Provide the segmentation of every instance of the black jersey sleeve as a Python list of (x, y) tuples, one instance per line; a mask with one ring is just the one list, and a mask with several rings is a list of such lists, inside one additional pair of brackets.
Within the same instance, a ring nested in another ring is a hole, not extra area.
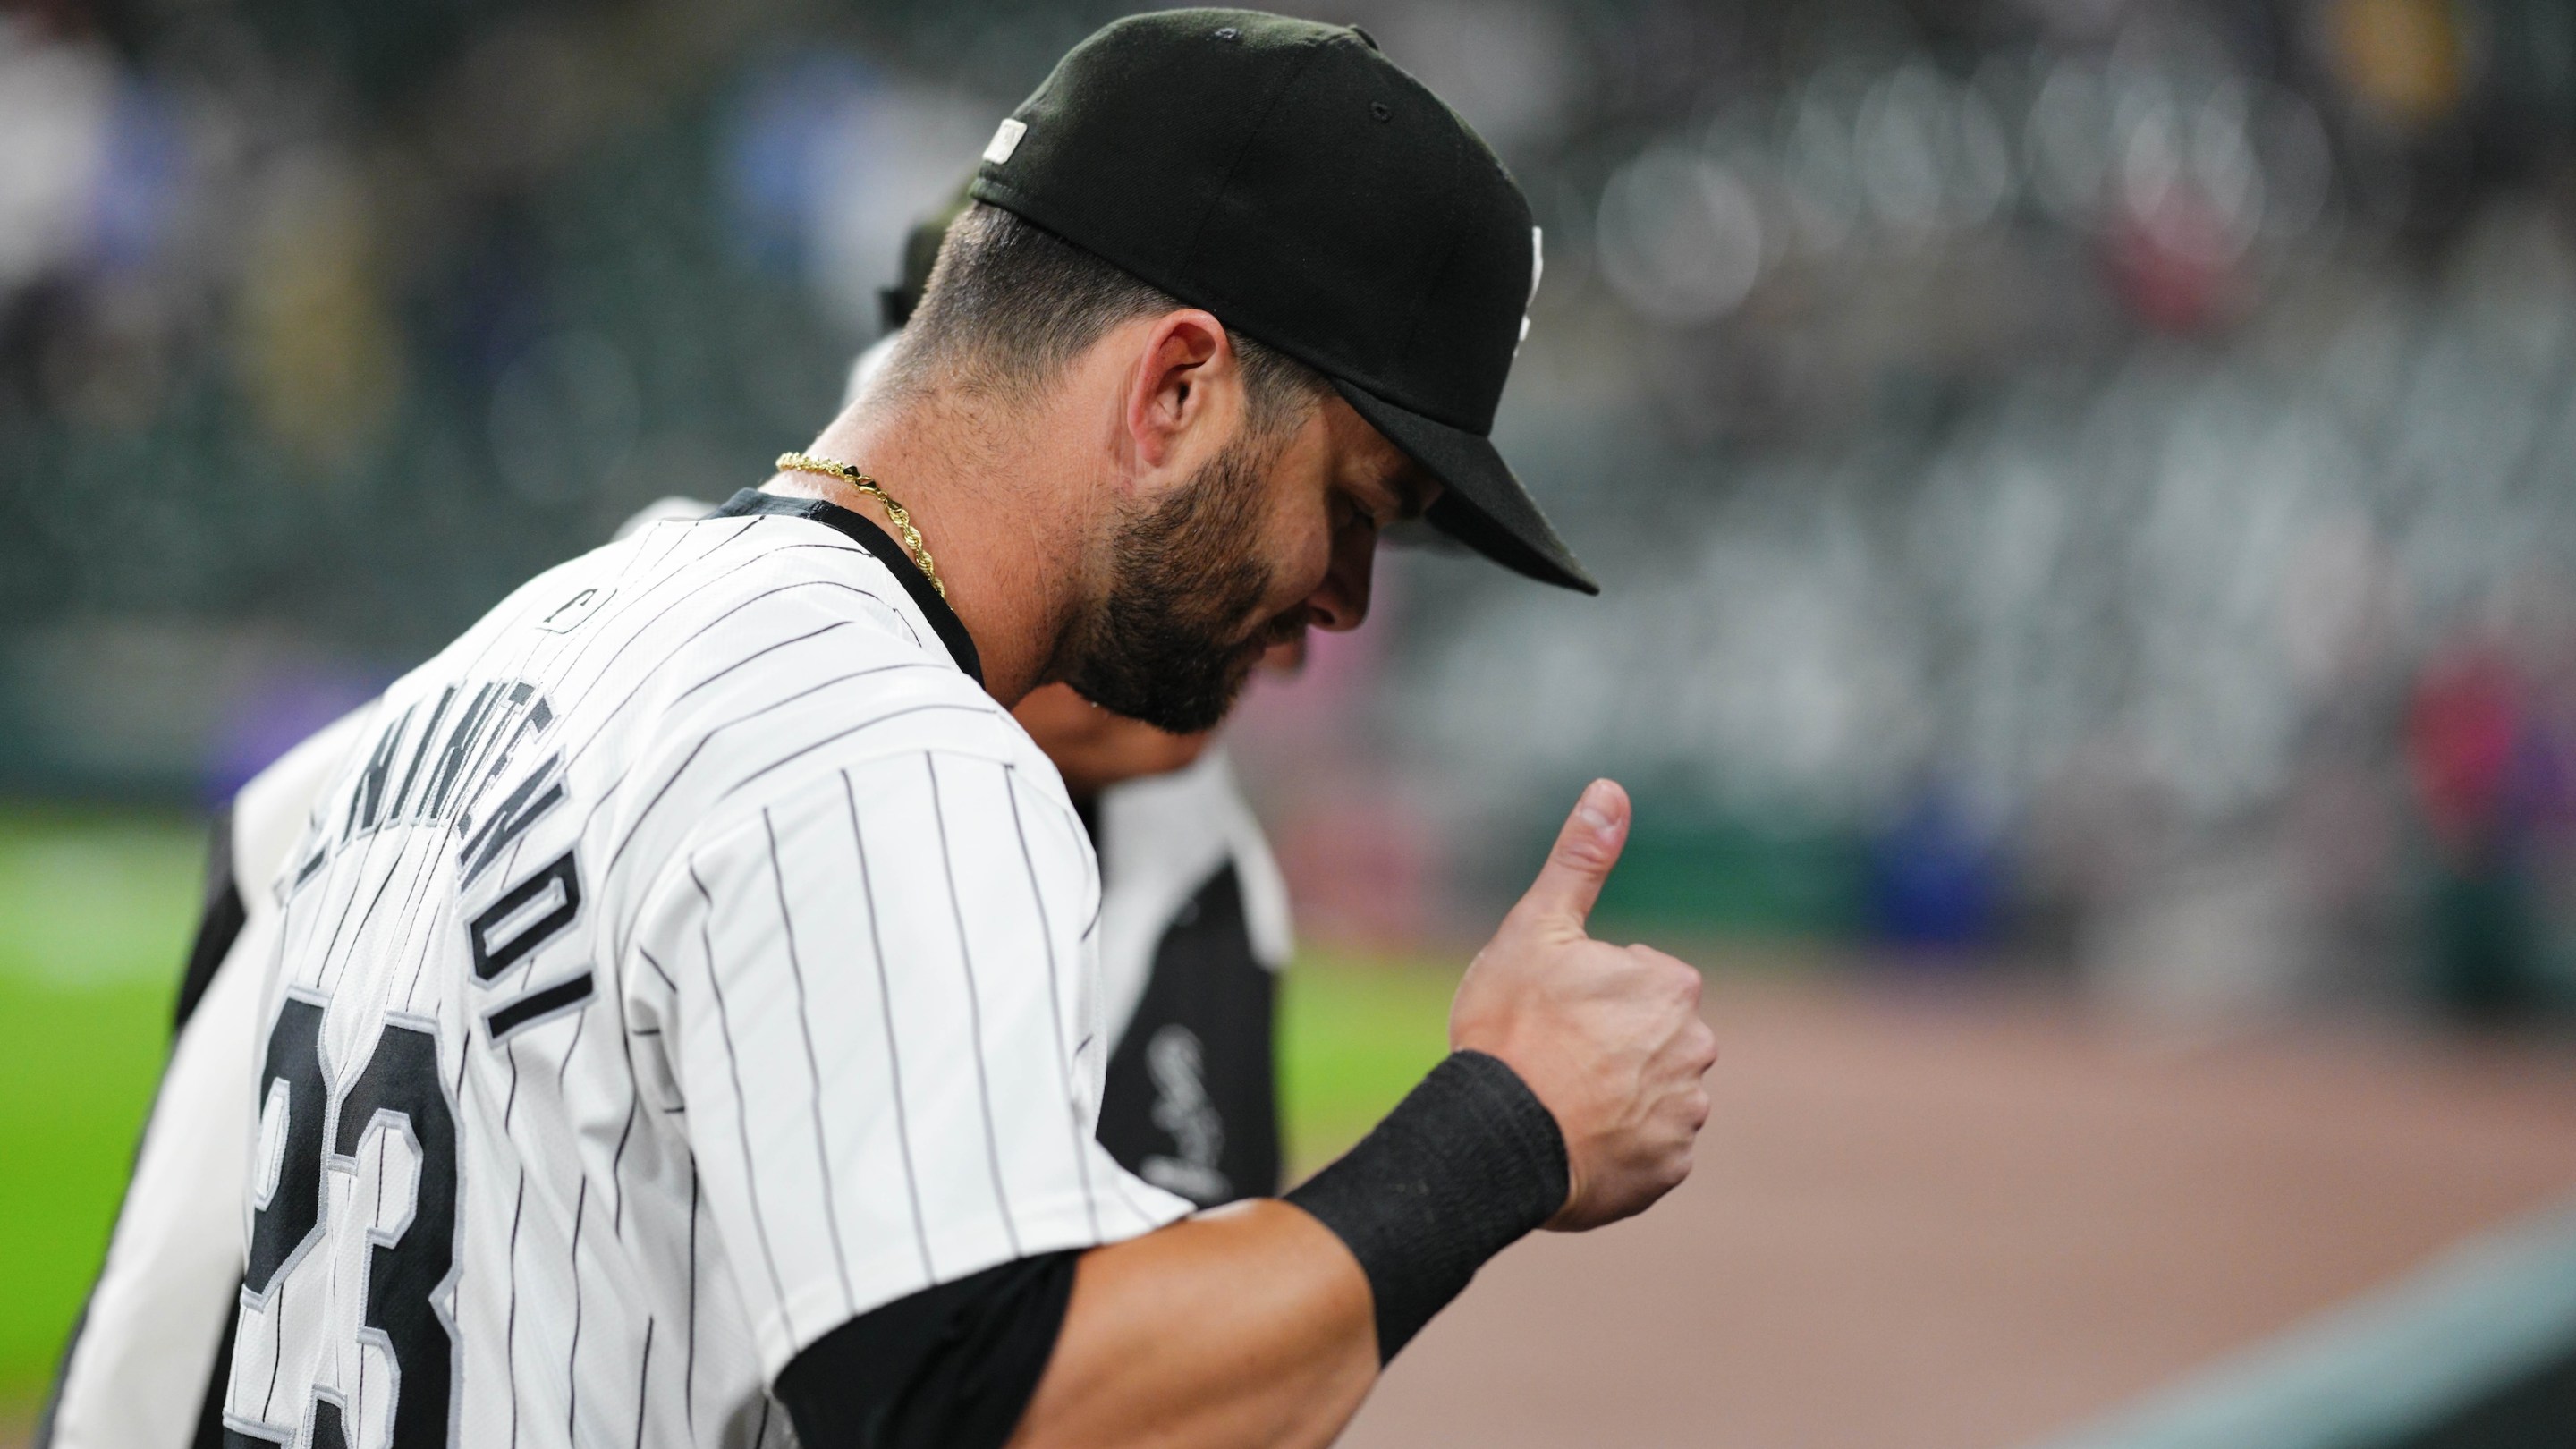
[(896, 1300), (840, 1325), (798, 1354), (779, 1375), (774, 1388), (806, 1449), (1000, 1449), (1014, 1432), (1047, 1365), (1068, 1309), (1080, 1251), (1069, 1250), (1016, 1260)]
[(1123, 1168), (1202, 1207), (1278, 1192), (1282, 1176), (1274, 1042), (1276, 973), (1258, 959), (1238, 867), (1229, 862), (1183, 903), (1157, 944), (1146, 986), (1108, 1062), (1096, 1136)]
[(247, 922), (247, 908), (236, 877), (233, 837), (234, 806), (229, 802), (217, 811), (211, 823), (203, 906), (199, 925), (184, 967), (174, 1010), (173, 1032), (184, 1029)]

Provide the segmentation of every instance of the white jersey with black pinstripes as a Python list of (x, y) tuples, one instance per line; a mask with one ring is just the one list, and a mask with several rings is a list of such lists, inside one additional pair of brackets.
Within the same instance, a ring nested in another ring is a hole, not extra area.
[(1186, 1204), (1123, 1173), (1092, 1139), (1104, 1059), (1093, 961), (1099, 882), (1085, 835), (1051, 764), (975, 680), (972, 642), (883, 536), (841, 511), (748, 493), (707, 521), (662, 523), (540, 576), (388, 693), (279, 874), (249, 1187), (248, 1255), (224, 1418), (235, 1434), (302, 1446), (761, 1445), (792, 1437), (767, 1388), (801, 1347), (870, 1308), (1009, 1259), (1133, 1236), (1182, 1215)]

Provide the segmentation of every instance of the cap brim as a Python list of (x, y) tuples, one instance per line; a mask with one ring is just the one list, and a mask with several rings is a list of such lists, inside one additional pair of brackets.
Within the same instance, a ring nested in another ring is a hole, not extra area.
[(1426, 515), (1429, 522), (1482, 555), (1510, 569), (1543, 582), (1595, 595), (1601, 590), (1566, 546), (1488, 438), (1431, 419), (1336, 378), (1335, 387), (1356, 412), (1443, 484), (1443, 491)]

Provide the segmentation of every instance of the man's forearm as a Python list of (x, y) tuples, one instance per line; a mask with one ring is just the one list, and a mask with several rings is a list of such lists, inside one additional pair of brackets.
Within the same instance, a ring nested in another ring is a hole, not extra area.
[(1029, 1445), (1322, 1445), (1338, 1434), (1386, 1360), (1463, 1288), (1483, 1262), (1567, 1207), (1570, 1170), (1559, 1125), (1518, 1074), (1499, 1058), (1468, 1049), (1445, 1059), (1351, 1152), (1279, 1201), (1222, 1210), (1083, 1257), (1054, 1353), (1014, 1443)]
[(1336, 1235), (1298, 1207), (1264, 1199), (1225, 1208), (1083, 1255), (1069, 1310), (1044, 1376), (1011, 1443), (1014, 1449), (1060, 1449), (1325, 1445), (1339, 1433), (1365, 1397), (1379, 1370), (1370, 1287), (1357, 1261)]

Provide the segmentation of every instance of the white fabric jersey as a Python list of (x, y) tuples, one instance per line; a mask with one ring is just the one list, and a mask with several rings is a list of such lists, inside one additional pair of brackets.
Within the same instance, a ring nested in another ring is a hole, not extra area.
[(1155, 951), (1178, 917), (1213, 875), (1230, 863), (1238, 873), (1253, 957), (1274, 973), (1285, 966), (1294, 949), (1287, 885), (1222, 748), (1211, 748), (1191, 765), (1171, 773), (1126, 781), (1101, 791), (1098, 806), (1103, 903), (1099, 935), (1104, 1016), (1112, 1043), (1122, 1039), (1153, 974)]
[(789, 1437), (766, 1387), (800, 1349), (850, 1317), (1014, 1257), (1125, 1238), (1181, 1216), (1187, 1205), (1123, 1173), (1091, 1138), (1105, 1053), (1093, 960), (1100, 891), (1089, 848), (1051, 764), (957, 662), (972, 649), (947, 613), (871, 550), (894, 546), (839, 510), (767, 499), (771, 513), (659, 524), (541, 576), (388, 693), (339, 767), (271, 890), (244, 1276), (224, 1423), (237, 1434), (300, 1445), (759, 1444)]

